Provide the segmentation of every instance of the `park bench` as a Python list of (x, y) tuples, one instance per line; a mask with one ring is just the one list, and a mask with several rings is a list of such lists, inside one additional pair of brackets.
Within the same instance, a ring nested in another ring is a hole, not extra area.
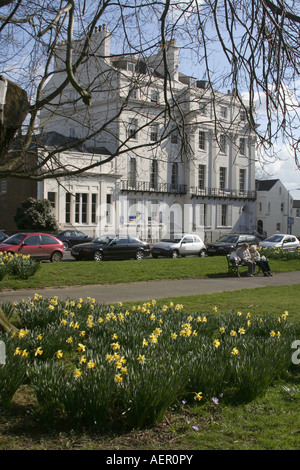
[(239, 277), (240, 277), (239, 269), (246, 266), (245, 265), (241, 260), (239, 261), (238, 261), (235, 259), (230, 257), (230, 254), (226, 255), (228, 266), (228, 272), (229, 274), (233, 274)]

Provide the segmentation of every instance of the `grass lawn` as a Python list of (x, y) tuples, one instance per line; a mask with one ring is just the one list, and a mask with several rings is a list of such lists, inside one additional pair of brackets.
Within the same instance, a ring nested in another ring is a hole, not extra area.
[[(41, 427), (31, 412), (35, 399), (29, 387), (24, 385), (16, 394), (11, 408), (7, 410), (0, 410), (0, 450), (121, 450), (191, 451), (196, 450), (295, 450), (300, 448), (300, 421), (299, 416), (300, 376), (299, 365), (294, 371), (272, 386), (265, 395), (251, 402), (237, 402), (234, 396), (219, 397), (219, 404), (208, 401), (187, 405), (180, 400), (168, 411), (162, 424), (146, 429), (122, 430), (113, 428), (105, 433), (84, 429), (68, 428), (54, 429)], [(281, 287), (267, 287), (214, 294), (177, 298), (176, 300), (184, 305), (186, 312), (208, 312), (216, 305), (219, 313), (230, 312), (239, 310), (253, 314), (273, 313), (277, 318), (287, 309), (290, 318), (300, 323), (300, 293), (299, 286), (285, 286)], [(175, 299), (166, 298), (158, 302), (163, 304)], [(212, 259), (207, 259), (207, 266), (213, 267)], [(196, 259), (198, 266), (204, 260)], [(133, 263), (138, 267), (145, 263)]]
[[(37, 288), (63, 286), (116, 283), (143, 281), (147, 281), (157, 279), (174, 279), (227, 276), (228, 274), (227, 261), (225, 257), (218, 256), (201, 258), (195, 257), (172, 259), (146, 259), (141, 261), (133, 260), (96, 262), (92, 261), (52, 263), (48, 262), (43, 262), (39, 271), (32, 277), (27, 280), (16, 279), (5, 277), (0, 283), (0, 289), (10, 289)], [(300, 270), (300, 260), (276, 260), (271, 261), (271, 268), (273, 272), (284, 272)], [(247, 267), (242, 275), (247, 273)]]

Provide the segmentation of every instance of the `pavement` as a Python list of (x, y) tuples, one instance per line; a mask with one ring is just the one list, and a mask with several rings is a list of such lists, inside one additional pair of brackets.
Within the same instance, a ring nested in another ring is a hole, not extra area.
[(0, 291), (0, 303), (19, 301), (23, 299), (27, 300), (33, 297), (35, 293), (42, 295), (45, 298), (52, 298), (57, 295), (60, 299), (74, 299), (91, 297), (95, 299), (97, 303), (106, 304), (129, 301), (143, 301), (168, 297), (174, 298), (183, 296), (187, 296), (216, 293), (244, 289), (259, 288), (267, 286), (279, 286), (300, 284), (300, 271), (285, 273), (274, 273), (272, 277), (266, 277), (259, 275), (252, 277), (221, 277), (169, 280), (159, 280), (140, 282), (112, 284), (105, 284), (65, 287), (60, 287), (37, 289), (27, 289), (14, 291), (10, 290)]

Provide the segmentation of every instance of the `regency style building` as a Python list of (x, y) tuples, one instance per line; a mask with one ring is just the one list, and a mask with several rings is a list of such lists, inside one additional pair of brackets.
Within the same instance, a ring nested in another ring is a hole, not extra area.
[[(75, 76), (81, 84), (90, 83), (93, 93), (91, 106), (86, 106), (71, 86), (39, 116), (50, 139), (45, 151), (51, 151), (62, 136), (69, 139), (85, 139), (84, 146), (59, 152), (56, 159), (57, 166), (71, 169), (90, 166), (83, 174), (54, 179), (50, 178), (38, 183), (38, 198), (49, 198), (61, 229), (74, 227), (96, 236), (106, 233), (128, 233), (153, 241), (177, 232), (194, 232), (210, 240), (228, 231), (247, 231), (255, 229), (255, 138), (248, 125), (246, 115), (247, 103), (241, 103), (233, 93), (221, 94), (212, 90), (205, 81), (200, 81), (179, 71), (179, 48), (174, 40), (167, 42), (165, 61), (161, 50), (147, 57), (135, 55), (115, 56), (110, 53), (110, 32), (103, 26), (96, 29), (91, 41), (91, 54), (88, 61), (88, 70), (83, 64)], [(66, 46), (62, 43), (58, 48), (54, 74), (47, 84), (45, 91), (57, 88), (63, 79), (63, 61)], [(53, 112), (57, 103), (63, 104), (63, 112)], [(96, 167), (97, 162), (104, 163)]]

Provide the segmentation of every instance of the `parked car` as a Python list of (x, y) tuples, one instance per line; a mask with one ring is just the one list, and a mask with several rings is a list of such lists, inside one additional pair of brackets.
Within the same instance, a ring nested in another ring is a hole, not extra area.
[(245, 234), (232, 233), (225, 235), (220, 238), (215, 242), (211, 243), (206, 243), (207, 250), (207, 254), (211, 256), (212, 255), (226, 255), (230, 253), (235, 250), (244, 243), (248, 243), (250, 245), (260, 245), (260, 241), (255, 234)]
[(194, 234), (187, 234), (168, 239), (163, 239), (159, 242), (153, 245), (151, 252), (153, 258), (158, 258), (159, 256), (176, 258), (179, 256), (185, 257), (184, 256), (194, 255), (205, 256), (206, 254), (206, 247), (204, 243), (200, 237)]
[(133, 258), (138, 259), (142, 259), (146, 256), (150, 256), (150, 245), (136, 238), (125, 236), (104, 236), (99, 238), (96, 238), (90, 242), (76, 245), (71, 249), (71, 254), (75, 259), (80, 260), (90, 259), (91, 260), (99, 261), (111, 259), (111, 260), (118, 259), (128, 259)]
[(300, 249), (300, 243), (298, 239), (298, 238), (293, 235), (283, 234), (277, 234), (277, 233), (267, 238), (263, 241), (260, 243), (260, 247), (265, 248), (273, 247), (274, 248), (279, 248), (285, 250), (295, 251), (299, 249)]
[(80, 231), (76, 230), (66, 230), (59, 232), (56, 236), (55, 234), (56, 238), (57, 238), (63, 242), (65, 251), (74, 246), (75, 245), (86, 242), (89, 242), (93, 240), (93, 237), (90, 237), (84, 233)]
[(29, 255), (33, 258), (39, 260), (49, 260), (53, 262), (59, 262), (63, 258), (64, 252), (63, 243), (52, 235), (40, 233), (18, 233), (9, 237), (0, 243), (0, 251), (10, 253), (19, 253), (25, 255)]
[(1, 242), (7, 238), (8, 238), (8, 235), (5, 233), (1, 231), (0, 232), (0, 242)]

